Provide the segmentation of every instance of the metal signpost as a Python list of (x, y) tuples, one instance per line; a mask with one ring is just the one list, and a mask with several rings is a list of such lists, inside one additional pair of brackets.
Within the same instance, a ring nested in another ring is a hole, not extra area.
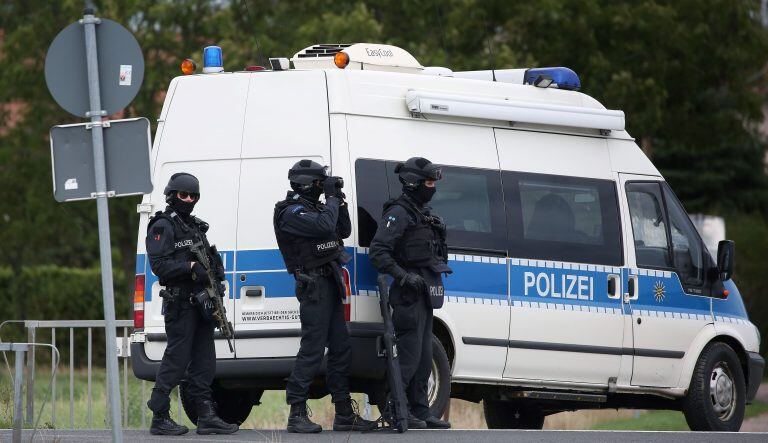
[[(53, 41), (46, 56), (45, 73), (47, 85), (54, 99), (67, 111), (80, 117), (91, 118), (83, 130), (90, 131), (93, 157), (92, 191), (83, 196), (80, 191), (68, 196), (65, 191), (79, 190), (77, 175), (66, 178), (58, 183), (56, 163), (58, 152), (65, 151), (59, 162), (71, 165), (82, 174), (85, 170), (77, 160), (66, 162), (66, 149), (74, 153), (72, 130), (67, 130), (68, 126), (54, 127), (51, 132), (51, 146), (54, 165), (54, 193), (59, 202), (95, 197), (97, 205), (106, 341), (106, 359), (109, 405), (113, 441), (122, 443), (122, 432), (116, 343), (116, 331), (108, 206), (107, 197), (118, 195), (115, 189), (108, 188), (107, 184), (122, 186), (121, 195), (149, 192), (152, 188), (148, 166), (148, 122), (130, 125), (122, 121), (110, 122), (102, 121), (102, 117), (117, 112), (133, 100), (143, 80), (144, 62), (138, 43), (129, 31), (114, 21), (97, 18), (91, 8), (86, 8), (83, 19), (64, 28)], [(139, 179), (125, 186), (125, 180), (107, 177), (108, 168), (105, 161), (104, 127), (111, 127), (115, 122), (121, 127), (133, 126), (110, 142), (110, 147), (128, 141), (117, 151), (123, 160), (132, 156), (140, 160), (131, 162)], [(132, 132), (137, 143), (138, 148), (130, 142)], [(74, 128), (75, 132), (82, 134), (82, 128)]]

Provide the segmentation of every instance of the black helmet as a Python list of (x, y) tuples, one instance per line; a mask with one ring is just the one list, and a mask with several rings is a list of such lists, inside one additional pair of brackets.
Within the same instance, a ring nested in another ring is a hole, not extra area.
[(191, 174), (183, 172), (173, 174), (164, 190), (164, 194), (168, 196), (174, 192), (181, 191), (186, 192), (191, 194), (195, 194), (199, 196), (200, 192), (199, 187), (199, 182), (197, 178)]
[(303, 159), (293, 165), (288, 173), (288, 178), (290, 182), (303, 186), (311, 185), (316, 180), (323, 181), (328, 177), (327, 172), (327, 166), (323, 166), (313, 161), (307, 159)]
[(399, 180), (407, 189), (415, 189), (421, 181), (428, 180), (440, 180), (442, 177), (441, 169), (425, 158), (419, 157), (413, 157), (403, 162), (399, 163), (395, 168), (395, 172), (399, 174)]

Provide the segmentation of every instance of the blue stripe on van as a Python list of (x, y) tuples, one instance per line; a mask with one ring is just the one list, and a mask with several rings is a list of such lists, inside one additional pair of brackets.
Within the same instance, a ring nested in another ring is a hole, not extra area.
[[(598, 267), (575, 265), (570, 270), (565, 265), (547, 262), (512, 259), (512, 260), (465, 256), (457, 260), (450, 260), (449, 265), (455, 272), (445, 278), (446, 295), (451, 296), (502, 301), (503, 307), (507, 298), (507, 270), (509, 266), (510, 299), (513, 304), (528, 303), (567, 305), (578, 305), (620, 310), (624, 314), (630, 314), (629, 306), (622, 306), (621, 300), (607, 298), (607, 276), (620, 271), (624, 280), (630, 271), (625, 268)], [(640, 294), (638, 299), (631, 304), (634, 311), (663, 312), (676, 312), (694, 315), (719, 315), (747, 319), (747, 313), (736, 285), (731, 280), (724, 284), (731, 294), (724, 300), (685, 294), (676, 272), (640, 271), (646, 275), (638, 275)], [(227, 279), (234, 288), (229, 297), (240, 297), (240, 287), (247, 285), (266, 286), (267, 297), (294, 297), (294, 281), (284, 268), (284, 263), (278, 249), (260, 250), (220, 251), (224, 256)], [(353, 279), (353, 294), (377, 290), (376, 273), (367, 254), (348, 247), (347, 251), (356, 257), (347, 266)], [(137, 254), (136, 273), (145, 275), (148, 290), (158, 278), (150, 271), (145, 254)], [(246, 282), (232, 277), (235, 254), (237, 259), (237, 272), (245, 274)], [(564, 275), (568, 286), (576, 278), (572, 288), (562, 289)], [(145, 290), (145, 301), (151, 301), (151, 291)], [(539, 274), (545, 274), (547, 283), (543, 280), (537, 281)], [(531, 287), (531, 273), (534, 279)], [(639, 270), (631, 270), (636, 275)], [(592, 298), (587, 297), (591, 290)]]

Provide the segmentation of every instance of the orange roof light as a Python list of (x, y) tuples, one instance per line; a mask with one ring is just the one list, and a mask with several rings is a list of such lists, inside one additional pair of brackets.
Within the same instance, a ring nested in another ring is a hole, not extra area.
[(348, 54), (344, 52), (337, 52), (334, 56), (334, 62), (335, 64), (338, 68), (343, 69), (349, 64), (350, 59)]
[(191, 59), (185, 59), (181, 64), (181, 70), (184, 75), (188, 75), (193, 74), (196, 70), (197, 67), (195, 62)]

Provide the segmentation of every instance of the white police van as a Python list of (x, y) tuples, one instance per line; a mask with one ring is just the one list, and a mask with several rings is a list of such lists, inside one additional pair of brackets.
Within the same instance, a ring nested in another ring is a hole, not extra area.
[[(174, 172), (187, 171), (200, 178), (202, 196), (194, 212), (212, 225), (208, 235), (222, 253), (227, 279), (226, 307), (236, 335), (235, 353), (218, 337), (215, 394), (225, 420), (243, 421), (266, 389), (283, 389), (299, 345), (299, 313), (291, 276), (285, 271), (272, 228), (273, 206), (286, 195), (288, 167), (303, 157), (331, 166), (333, 175), (344, 177), (354, 230), (345, 245), (354, 258), (347, 267), (346, 317), (353, 345), (351, 383), (353, 390), (368, 393), (374, 403), (381, 401), (385, 361), (377, 356), (376, 338), (382, 330), (377, 298), (376, 273), (366, 254), (385, 201), (401, 193), (393, 166), (411, 156), (424, 156), (444, 168), (432, 206), (447, 222), (452, 274), (445, 280), (447, 297), (444, 307), (435, 311), (435, 346), (429, 398), (435, 415), (442, 415), (450, 397), (483, 403), (489, 428), (541, 428), (545, 416), (565, 410), (618, 407), (683, 410), (693, 430), (739, 430), (746, 404), (754, 398), (765, 365), (758, 352), (760, 338), (731, 279), (734, 244), (724, 241), (714, 262), (674, 193), (624, 128), (624, 115), (579, 92), (577, 75), (566, 68), (456, 72), (443, 68), (425, 68), (401, 48), (377, 44), (315, 45), (295, 54), (291, 70), (286, 59), (272, 59), (273, 69), (185, 76), (172, 79), (159, 120), (152, 153), (153, 190), (139, 206), (135, 300), (136, 332), (131, 336), (134, 374), (153, 381), (166, 344), (157, 277), (152, 274), (143, 247), (148, 218), (164, 206), (163, 185)], [(321, 378), (312, 395), (325, 395)], [(206, 71), (223, 71), (207, 62)]]

